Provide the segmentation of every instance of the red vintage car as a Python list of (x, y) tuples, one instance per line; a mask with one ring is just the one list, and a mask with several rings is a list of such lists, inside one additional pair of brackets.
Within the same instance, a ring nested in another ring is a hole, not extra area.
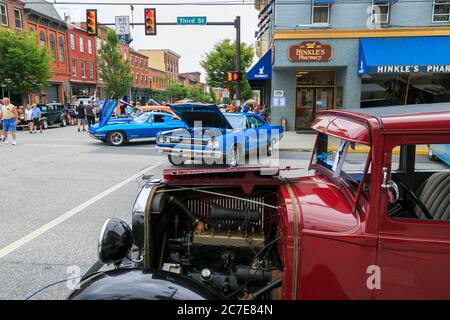
[[(217, 168), (165, 170), (163, 180), (148, 180), (136, 199), (130, 228), (124, 221), (111, 219), (104, 223), (99, 242), (99, 263), (86, 274), (80, 287), (71, 294), (70, 299), (224, 299), (450, 299), (450, 173), (443, 164), (430, 161), (421, 150), (428, 144), (450, 144), (450, 104), (371, 109), (367, 111), (321, 111), (311, 127), (318, 132), (310, 165), (311, 176), (297, 178), (282, 178), (274, 168)], [(114, 264), (117, 269), (98, 272), (102, 264)]]

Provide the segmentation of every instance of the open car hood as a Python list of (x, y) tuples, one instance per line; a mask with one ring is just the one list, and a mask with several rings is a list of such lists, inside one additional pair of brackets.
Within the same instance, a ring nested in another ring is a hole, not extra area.
[(118, 103), (118, 101), (116, 100), (109, 100), (107, 99), (104, 103), (103, 105), (101, 114), (100, 118), (99, 127), (102, 127), (106, 125), (109, 121)]
[(184, 121), (188, 128), (192, 128), (195, 127), (196, 122), (201, 122), (201, 127), (228, 129), (232, 129), (232, 127), (223, 114), (216, 105), (212, 105), (189, 103), (184, 104), (174, 104), (170, 105), (171, 108), (177, 116), (178, 116)]

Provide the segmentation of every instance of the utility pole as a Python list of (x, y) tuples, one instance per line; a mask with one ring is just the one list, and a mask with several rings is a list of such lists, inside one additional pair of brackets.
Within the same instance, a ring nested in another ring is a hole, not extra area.
[[(241, 37), (240, 26), (241, 28), (240, 21), (240, 16), (237, 16), (235, 20), (236, 36), (236, 72), (241, 73)], [(236, 90), (235, 94), (236, 96), (236, 100), (239, 101), (239, 106), (240, 104), (241, 86), (240, 81), (236, 81)]]

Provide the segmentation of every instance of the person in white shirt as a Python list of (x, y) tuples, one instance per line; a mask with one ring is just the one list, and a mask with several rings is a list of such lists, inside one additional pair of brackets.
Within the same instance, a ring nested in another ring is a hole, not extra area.
[(32, 134), (33, 132), (33, 126), (34, 128), (33, 119), (33, 112), (30, 105), (28, 103), (25, 109), (25, 123), (28, 125), (29, 129), (29, 133)]

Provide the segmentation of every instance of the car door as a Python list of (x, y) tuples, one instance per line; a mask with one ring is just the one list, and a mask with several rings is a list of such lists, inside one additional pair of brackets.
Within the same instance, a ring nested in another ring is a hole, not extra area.
[(167, 116), (162, 114), (153, 114), (148, 120), (148, 121), (143, 124), (142, 133), (142, 138), (155, 138), (157, 134), (161, 131), (165, 130), (166, 126), (166, 120)]
[[(387, 190), (379, 203), (382, 210), (380, 218), (377, 260), (376, 264), (379, 269), (379, 288), (375, 288), (374, 295), (378, 299), (450, 299), (450, 219), (428, 219), (413, 215), (409, 217), (388, 215), (388, 209)], [(448, 170), (443, 163), (440, 167), (428, 159), (427, 155), (416, 151), (415, 160), (412, 169), (410, 161), (404, 167), (409, 169), (397, 169), (396, 156), (392, 150), (396, 147), (404, 144), (401, 139), (417, 146), (429, 144), (433, 138), (437, 144), (439, 138), (444, 144), (445, 134), (440, 137), (430, 137), (428, 141), (424, 140), (425, 136), (411, 138), (403, 137), (386, 137), (387, 151), (383, 167), (403, 177), (420, 199), (427, 185), (428, 179), (433, 179), (433, 173), (441, 171), (445, 174)], [(442, 215), (441, 209), (448, 213), (448, 207), (444, 210), (440, 205), (429, 213), (433, 215)], [(449, 195), (447, 187), (442, 196), (441, 203), (448, 200)], [(424, 182), (417, 183), (418, 178)], [(420, 184), (419, 188), (413, 184)], [(434, 191), (430, 189), (426, 191)]]
[(258, 148), (259, 133), (259, 129), (258, 124), (255, 117), (246, 115), (246, 127), (245, 131), (246, 143), (246, 147), (249, 152), (255, 152)]

